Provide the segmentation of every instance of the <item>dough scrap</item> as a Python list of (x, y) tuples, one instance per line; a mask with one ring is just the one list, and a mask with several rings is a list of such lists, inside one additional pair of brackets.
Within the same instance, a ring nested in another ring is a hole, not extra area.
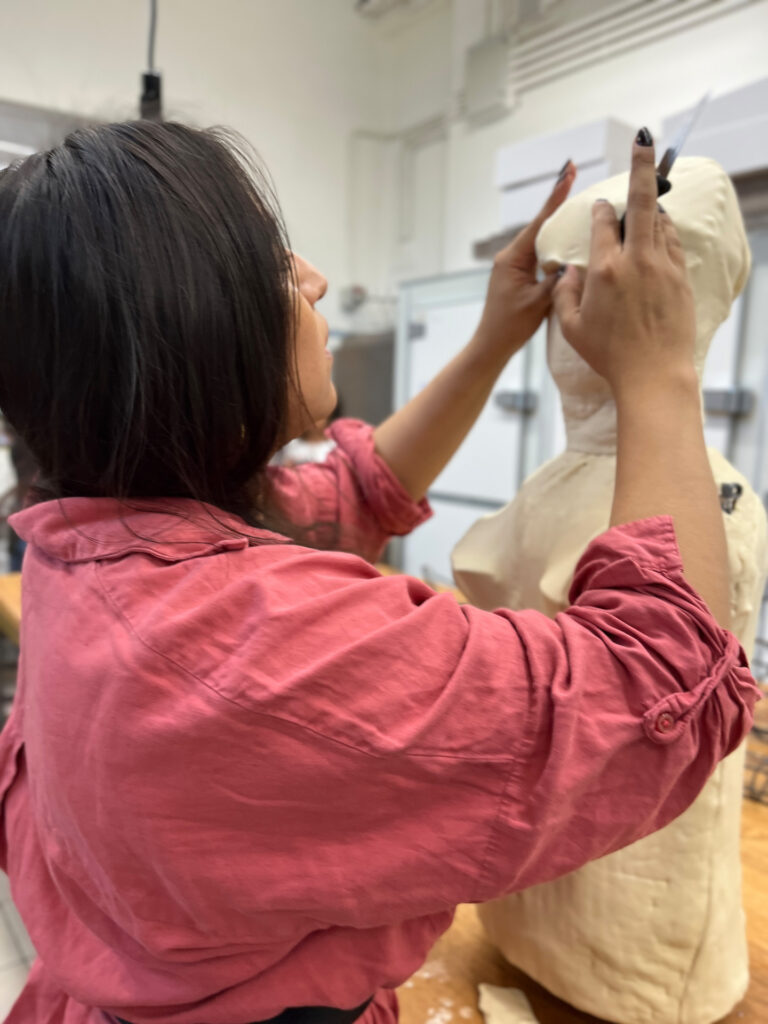
[(480, 999), (480, 1008), (485, 1018), (487, 1024), (539, 1024), (538, 1019), (535, 1015), (524, 992), (518, 989), (501, 987), (482, 983), (479, 987)]

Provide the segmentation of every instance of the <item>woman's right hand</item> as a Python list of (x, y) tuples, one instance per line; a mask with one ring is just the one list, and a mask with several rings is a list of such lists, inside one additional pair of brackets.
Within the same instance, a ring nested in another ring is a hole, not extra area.
[[(609, 202), (600, 199), (593, 205), (591, 246), (587, 273), (569, 265), (554, 291), (554, 306), (565, 337), (596, 372), (607, 379), (617, 397), (624, 391), (681, 380), (695, 381), (693, 366), (695, 318), (692, 294), (687, 279), (684, 254), (671, 218), (658, 210), (654, 147), (634, 141), (626, 219), (625, 241), (622, 246), (617, 215)], [(651, 138), (647, 132), (639, 134), (638, 138)]]
[(555, 308), (567, 341), (611, 384), (617, 405), (617, 459), (611, 526), (662, 515), (672, 517), (686, 577), (707, 603), (721, 626), (729, 624), (729, 590), (728, 557), (722, 514), (704, 440), (698, 382), (694, 368), (695, 317), (692, 293), (687, 281), (684, 257), (677, 234), (668, 217), (658, 212), (653, 146), (634, 143), (624, 245), (621, 241), (615, 212), (607, 202), (595, 204), (589, 264), (583, 281), (573, 267), (562, 277), (554, 293)]

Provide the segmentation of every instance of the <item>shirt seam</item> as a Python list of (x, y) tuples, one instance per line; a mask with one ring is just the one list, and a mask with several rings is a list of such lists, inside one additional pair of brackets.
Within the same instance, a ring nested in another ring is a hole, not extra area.
[[(682, 577), (683, 583), (688, 588), (693, 589), (684, 577), (682, 567), (677, 565), (663, 568), (653, 563), (642, 561), (632, 557), (630, 562), (637, 568), (662, 577), (679, 588), (681, 582), (680, 577)], [(636, 590), (638, 585), (638, 581), (630, 581), (626, 583), (616, 583), (607, 587), (600, 584), (595, 585), (592, 580), (579, 591), (579, 596), (595, 589), (601, 590), (608, 589), (614, 590), (626, 588)], [(644, 579), (643, 583), (653, 582)], [(698, 598), (698, 593), (694, 592)]]
[(383, 759), (388, 757), (408, 759), (441, 759), (471, 763), (492, 764), (503, 764), (511, 759), (516, 760), (514, 755), (467, 755), (456, 753), (447, 754), (411, 751), (401, 753), (369, 750), (321, 732), (302, 722), (266, 711), (248, 707), (230, 696), (223, 693), (209, 682), (156, 647), (143, 638), (130, 620), (117, 605), (100, 573), (98, 563), (92, 563), (97, 582), (109, 605), (120, 620), (124, 622), (134, 638), (146, 649), (204, 687), (217, 698), (247, 714), (270, 719), (299, 729), (323, 740), (375, 759)]
[[(521, 739), (516, 752), (510, 753), (510, 762), (507, 778), (500, 794), (497, 807), (490, 824), (489, 834), (482, 860), (478, 884), (479, 889), (477, 902), (485, 902), (501, 895), (491, 884), (491, 873), (494, 856), (499, 850), (499, 826), (502, 813), (508, 801), (513, 785), (519, 783), (523, 776), (523, 763), (531, 747), (535, 746), (532, 724), (534, 717), (534, 702), (530, 700), (526, 702), (523, 725), (520, 734)], [(527, 671), (527, 678), (531, 679), (531, 673)], [(526, 653), (526, 664), (528, 659)]]
[(481, 862), (478, 884), (478, 893), (476, 902), (483, 903), (502, 895), (504, 891), (498, 891), (492, 884), (491, 876), (492, 866), (499, 848), (499, 824), (502, 813), (507, 803), (513, 785), (519, 782), (522, 777), (520, 756), (511, 755), (512, 759), (505, 782), (498, 800), (498, 804), (489, 826), (489, 835)]
[[(676, 565), (667, 567), (661, 567), (652, 563), (633, 559), (634, 564), (638, 567), (647, 571), (661, 575), (668, 579), (672, 579), (674, 574), (682, 575), (682, 569)], [(677, 583), (678, 581), (673, 581)]]

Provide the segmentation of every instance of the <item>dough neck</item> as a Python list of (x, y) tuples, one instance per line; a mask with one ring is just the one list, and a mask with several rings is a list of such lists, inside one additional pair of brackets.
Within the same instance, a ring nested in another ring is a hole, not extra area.
[(603, 455), (615, 455), (617, 438), (617, 416), (615, 403), (611, 397), (607, 397), (598, 404), (591, 398), (561, 394), (562, 407), (564, 416), (567, 443), (566, 450), (574, 452)]
[[(596, 402), (594, 395), (586, 397), (561, 392), (561, 403), (564, 417), (566, 436), (566, 450), (570, 452), (599, 455), (616, 455), (617, 447), (617, 411), (612, 397), (607, 396)], [(700, 391), (703, 417), (703, 395)]]

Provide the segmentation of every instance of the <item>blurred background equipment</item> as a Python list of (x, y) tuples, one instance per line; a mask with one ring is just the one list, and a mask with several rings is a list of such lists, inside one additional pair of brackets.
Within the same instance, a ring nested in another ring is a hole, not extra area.
[(394, 330), (386, 330), (376, 333), (350, 333), (344, 335), (339, 346), (334, 348), (334, 361), (333, 376), (339, 395), (343, 395), (343, 415), (378, 424), (388, 417), (394, 409), (393, 383), (394, 363)]
[(155, 68), (155, 46), (157, 23), (157, 8), (158, 0), (149, 0), (150, 11), (147, 64), (147, 71), (142, 76), (142, 90), (140, 98), (140, 118), (157, 121), (162, 120), (162, 88), (161, 77)]

